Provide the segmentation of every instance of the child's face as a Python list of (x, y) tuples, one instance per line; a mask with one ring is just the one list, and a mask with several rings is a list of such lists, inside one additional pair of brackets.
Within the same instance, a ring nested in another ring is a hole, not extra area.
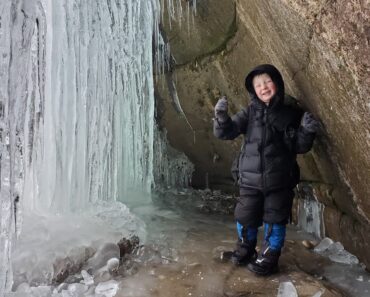
[(259, 99), (266, 104), (270, 104), (269, 103), (276, 93), (277, 92), (277, 88), (275, 84), (272, 80), (270, 76), (267, 74), (262, 74), (254, 77), (252, 82), (256, 94)]

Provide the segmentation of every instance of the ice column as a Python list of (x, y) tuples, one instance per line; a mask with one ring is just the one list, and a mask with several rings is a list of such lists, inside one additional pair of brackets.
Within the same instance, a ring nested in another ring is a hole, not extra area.
[[(10, 262), (10, 255), (14, 238), (20, 229), (20, 207), (23, 196), (25, 177), (25, 166), (31, 162), (24, 152), (33, 142), (33, 131), (37, 130), (41, 121), (39, 100), (43, 97), (39, 88), (43, 88), (44, 80), (43, 69), (44, 56), (44, 44), (42, 39), (44, 35), (45, 25), (45, 19), (39, 3), (31, 0), (26, 2), (5, 0), (0, 2), (0, 296), (3, 296), (5, 290), (9, 290), (12, 283), (12, 278)], [(36, 117), (32, 124), (27, 122), (27, 116), (30, 112)], [(28, 130), (32, 131), (29, 135), (26, 130), (28, 124)], [(37, 82), (38, 88), (33, 85)], [(32, 62), (38, 59), (38, 63)]]
[(299, 196), (303, 199), (298, 199), (298, 226), (304, 230), (314, 235), (318, 238), (322, 238), (324, 235), (324, 230), (323, 217), (324, 205), (319, 202), (318, 201), (313, 192), (312, 186), (304, 184), (299, 186)]

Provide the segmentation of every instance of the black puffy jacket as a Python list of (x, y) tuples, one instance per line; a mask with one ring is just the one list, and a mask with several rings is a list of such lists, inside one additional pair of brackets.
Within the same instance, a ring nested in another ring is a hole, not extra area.
[[(230, 118), (226, 122), (221, 123), (217, 120), (214, 121), (214, 133), (217, 138), (228, 140), (232, 140), (242, 133), (245, 137), (239, 160), (239, 185), (242, 187), (253, 188), (266, 191), (282, 188), (294, 187), (297, 182), (296, 177), (297, 172), (296, 154), (308, 152), (311, 148), (316, 134), (306, 132), (300, 124), (302, 113), (299, 109), (290, 106), (284, 105), (284, 83), (278, 70), (273, 65), (260, 65), (249, 73), (245, 80), (246, 87), (252, 99), (251, 104)], [(255, 93), (252, 84), (253, 76), (267, 72), (277, 86), (277, 93), (268, 106), (258, 99)]]

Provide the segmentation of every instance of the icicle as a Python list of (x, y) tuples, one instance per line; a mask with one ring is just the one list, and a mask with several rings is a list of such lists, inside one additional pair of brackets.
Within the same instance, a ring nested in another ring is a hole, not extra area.
[(193, 0), (192, 2), (192, 6), (194, 15), (197, 15), (197, 0)]
[(189, 36), (190, 34), (190, 3), (188, 0), (187, 5), (187, 32)]
[(193, 137), (194, 145), (196, 141), (195, 132), (195, 131), (183, 110), (179, 100), (177, 92), (176, 85), (173, 79), (172, 78), (168, 81), (169, 85), (169, 88), (170, 94), (177, 110), (184, 118), (186, 122), (190, 128), (193, 133)]

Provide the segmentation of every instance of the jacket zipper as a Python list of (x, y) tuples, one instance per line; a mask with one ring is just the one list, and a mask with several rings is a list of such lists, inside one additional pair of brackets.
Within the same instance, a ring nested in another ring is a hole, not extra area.
[(265, 158), (264, 153), (266, 137), (267, 121), (267, 108), (264, 108), (263, 117), (263, 130), (262, 137), (261, 156), (261, 165), (262, 177), (261, 175), (262, 183), (262, 190), (266, 189), (265, 188)]

